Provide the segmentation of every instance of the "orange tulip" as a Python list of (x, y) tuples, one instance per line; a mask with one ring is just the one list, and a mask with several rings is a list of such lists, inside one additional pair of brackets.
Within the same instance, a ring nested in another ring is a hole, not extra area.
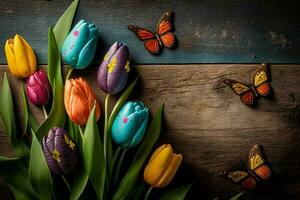
[(153, 187), (156, 187), (160, 188), (164, 187), (169, 184), (175, 175), (180, 164), (182, 160), (182, 155), (173, 153), (173, 150), (170, 144), (164, 144), (155, 150), (155, 151), (152, 155), (149, 162), (144, 171), (144, 179), (147, 183)]
[(66, 81), (65, 85), (64, 98), (64, 102), (67, 114), (73, 122), (79, 125), (86, 125), (88, 118), (93, 107), (96, 102), (96, 116), (97, 120), (99, 119), (100, 115), (100, 107), (99, 102), (96, 97), (92, 90), (86, 81), (82, 78), (78, 78), (76, 79), (70, 79)]

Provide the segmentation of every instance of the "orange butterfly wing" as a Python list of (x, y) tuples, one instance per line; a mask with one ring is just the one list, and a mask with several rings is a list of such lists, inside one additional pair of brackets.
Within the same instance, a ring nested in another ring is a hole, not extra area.
[(268, 96), (270, 94), (271, 88), (269, 83), (266, 82), (262, 84), (257, 87), (256, 86), (256, 90), (260, 95), (264, 96)]
[(227, 79), (223, 81), (225, 82), (224, 83), (228, 85), (236, 94), (240, 96), (241, 101), (246, 105), (253, 105), (255, 102), (256, 97), (254, 93), (250, 87), (250, 86), (247, 85), (243, 83), (231, 79)]
[(254, 145), (251, 149), (249, 155), (249, 168), (252, 173), (255, 173), (255, 175), (264, 180), (268, 180), (270, 178), (271, 174), (271, 170), (269, 166), (267, 164), (266, 160), (262, 151), (262, 147), (259, 145)]
[(156, 30), (163, 44), (168, 48), (172, 48), (174, 45), (176, 41), (176, 39), (173, 33), (172, 32), (174, 31), (173, 20), (174, 13), (172, 11), (168, 11), (164, 13), (158, 21), (157, 27)]
[(255, 93), (254, 95), (253, 91), (250, 90), (250, 91), (243, 93), (240, 97), (241, 101), (246, 105), (253, 105), (255, 102)]
[(151, 39), (146, 41), (145, 41), (144, 45), (148, 52), (152, 53), (153, 54), (158, 54), (160, 51), (160, 47), (159, 43), (157, 39)]
[(132, 25), (128, 25), (128, 29), (135, 33), (138, 38), (142, 41), (145, 41), (144, 45), (148, 52), (153, 53), (151, 54), (156, 54), (160, 52), (160, 46), (163, 46), (163, 43), (167, 48), (171, 48), (175, 45), (176, 39), (172, 32), (174, 29), (173, 23), (172, 21), (174, 13), (172, 11), (168, 11), (164, 13), (163, 14), (158, 21), (158, 23), (156, 29), (156, 33), (154, 33), (147, 29)]
[(160, 35), (160, 38), (163, 44), (168, 48), (172, 48), (176, 41), (176, 39), (174, 35), (172, 34), (174, 33), (168, 32), (162, 35)]
[(138, 38), (142, 41), (144, 41), (150, 39), (156, 38), (154, 33), (147, 29), (132, 25), (129, 25), (128, 28), (130, 30), (134, 33), (135, 33)]
[(136, 35), (141, 41), (145, 41), (144, 45), (147, 51), (151, 53), (156, 54), (160, 52), (160, 47), (159, 42), (156, 38), (155, 34), (149, 30), (144, 28), (139, 27), (137, 26), (129, 25), (128, 28), (130, 30), (136, 34)]
[(257, 181), (256, 181), (255, 177), (254, 177), (247, 172), (239, 170), (235, 171), (228, 171), (230, 172), (225, 171), (220, 173), (220, 175), (226, 177), (226, 178), (231, 180), (236, 183), (240, 183), (243, 189), (250, 190), (256, 189), (257, 185)]
[(256, 71), (253, 80), (253, 85), (255, 86), (256, 90), (260, 95), (265, 96), (269, 95), (271, 91), (271, 87), (270, 87), (268, 74), (267, 65), (265, 64), (261, 64), (259, 68)]
[(174, 13), (172, 11), (168, 11), (164, 13), (163, 14), (158, 21), (157, 25), (156, 30), (159, 35), (161, 35), (168, 32), (173, 31), (174, 28), (172, 20), (173, 18)]

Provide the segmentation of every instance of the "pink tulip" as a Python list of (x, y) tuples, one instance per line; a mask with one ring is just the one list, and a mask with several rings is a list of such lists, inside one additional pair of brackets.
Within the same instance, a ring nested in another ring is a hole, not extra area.
[(44, 71), (40, 70), (39, 70), (35, 72), (26, 79), (26, 88), (28, 99), (34, 104), (38, 106), (41, 106), (46, 104), (49, 102), (51, 95), (51, 87), (46, 74)]

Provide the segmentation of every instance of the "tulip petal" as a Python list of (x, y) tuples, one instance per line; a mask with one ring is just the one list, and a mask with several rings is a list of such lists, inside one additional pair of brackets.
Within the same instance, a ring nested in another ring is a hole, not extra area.
[(107, 65), (107, 61), (105, 58), (102, 63), (101, 63), (98, 71), (98, 75), (97, 80), (98, 84), (102, 90), (106, 93), (108, 93), (107, 79), (108, 69), (106, 66)]
[(74, 30), (78, 30), (80, 26), (84, 23), (85, 23), (85, 20), (80, 20), (73, 28), (71, 31), (72, 32), (74, 32)]
[(56, 136), (54, 140), (55, 149), (61, 153), (59, 165), (64, 174), (68, 174), (71, 170), (72, 171), (75, 166), (76, 162), (76, 156), (75, 151), (70, 148), (69, 144), (66, 143), (66, 137), (69, 143), (69, 140), (70, 142), (68, 134), (63, 129), (59, 129), (59, 131), (56, 131)]
[(16, 63), (19, 72), (19, 76), (23, 78), (24, 78), (28, 76), (33, 73), (36, 69), (37, 64), (36, 62), (36, 58), (33, 50), (27, 42), (21, 36), (17, 34), (14, 38), (14, 48)]
[[(133, 121), (129, 122), (132, 123), (128, 125), (129, 115), (130, 115), (135, 112), (135, 102), (129, 101), (122, 107), (114, 121), (112, 128), (112, 138), (116, 144), (121, 145), (121, 146), (129, 144), (132, 138), (128, 131), (133, 132), (134, 132), (134, 130), (130, 130), (135, 127), (132, 126)], [(122, 133), (125, 132), (127, 133)], [(135, 133), (130, 133), (133, 134)]]
[(172, 158), (173, 151), (170, 145), (167, 145), (151, 160), (150, 161), (146, 167), (144, 173), (144, 178), (147, 183), (152, 186), (156, 186), (157, 184), (163, 176), (167, 169), (168, 169), (168, 165), (169, 165)]
[(47, 162), (48, 165), (52, 172), (59, 175), (62, 174), (67, 174), (75, 168), (77, 161), (77, 157), (75, 147), (75, 145), (70, 138), (69, 134), (63, 129), (61, 128), (51, 128), (47, 136), (43, 138), (42, 143), (43, 149)]
[(170, 144), (164, 144), (162, 145), (155, 150), (151, 156), (149, 162), (150, 162), (165, 148)]
[(96, 49), (97, 43), (97, 37), (93, 37), (83, 48), (78, 57), (78, 62), (76, 66), (76, 68), (81, 69), (87, 67), (92, 61), (93, 60)]
[(169, 184), (175, 175), (177, 171), (179, 166), (180, 166), (182, 160), (182, 156), (181, 154), (177, 154), (173, 153), (172, 158), (169, 164), (167, 169), (164, 174), (159, 181), (156, 186), (157, 187), (161, 188), (164, 187)]
[(73, 99), (71, 107), (71, 112), (76, 122), (80, 125), (85, 125), (89, 116), (90, 111), (89, 106), (88, 99), (89, 101), (85, 88), (87, 87), (85, 83), (85, 82), (82, 81), (82, 79), (78, 79), (74, 80), (75, 84), (75, 87), (73, 87), (72, 93), (71, 95)]
[(84, 79), (80, 78), (77, 79), (73, 79), (67, 80), (65, 85), (64, 100), (66, 111), (71, 120), (75, 123), (79, 125), (85, 125), (88, 119), (90, 112), (92, 109), (96, 101), (96, 114), (97, 120), (99, 119), (100, 115), (100, 106), (98, 101), (92, 90), (88, 84)]
[(113, 124), (112, 131), (113, 129), (112, 133), (113, 141), (117, 144), (123, 147), (129, 147), (130, 144), (135, 133), (135, 129), (136, 131), (138, 127), (138, 123), (139, 115), (136, 113), (132, 113), (131, 115), (125, 118), (126, 119), (122, 118), (117, 119), (116, 123)]
[(26, 87), (27, 95), (30, 101), (34, 104), (38, 106), (42, 105), (47, 104), (50, 98), (51, 94), (51, 87), (47, 77), (46, 73), (41, 70), (35, 72), (26, 79)]
[(107, 80), (108, 84), (108, 90), (110, 94), (114, 94), (120, 92), (124, 87), (128, 77), (127, 69), (125, 69), (125, 67), (129, 58), (129, 51), (127, 46), (126, 45), (122, 45), (117, 51), (111, 59), (110, 62), (111, 66), (109, 66), (108, 72), (108, 76)]
[(98, 83), (102, 90), (105, 92), (113, 95), (119, 92), (125, 87), (128, 76), (129, 68), (129, 50), (127, 46), (121, 42), (117, 41), (111, 46), (109, 50), (106, 54), (99, 68), (98, 75)]
[(14, 47), (13, 45), (14, 41), (13, 39), (10, 39), (6, 41), (5, 48), (6, 59), (7, 59), (9, 69), (12, 74), (18, 77), (20, 77), (18, 70), (18, 68), (16, 62), (15, 56)]
[(136, 132), (131, 142), (130, 147), (133, 147), (139, 144), (143, 138), (147, 128), (149, 115), (148, 112), (148, 108), (144, 108), (143, 110), (139, 112), (139, 121), (138, 125), (139, 129)]
[(117, 68), (117, 66), (113, 73), (109, 74), (108, 77), (108, 85), (107, 83), (108, 89), (108, 93), (113, 95), (119, 93), (125, 86), (128, 78), (128, 74), (125, 69), (126, 68)]
[(98, 30), (97, 26), (93, 24), (89, 24), (89, 35), (88, 40), (90, 40), (95, 37), (98, 37)]
[(54, 128), (50, 130), (48, 136), (44, 137), (42, 140), (43, 151), (45, 155), (46, 160), (49, 167), (54, 174), (58, 174), (58, 175), (62, 174), (62, 171), (61, 171), (59, 166), (56, 160), (54, 159), (52, 154), (55, 149), (55, 147), (53, 143), (55, 135), (55, 132), (57, 128)]
[(130, 101), (126, 103), (121, 109), (118, 115), (118, 116), (122, 117), (126, 117), (126, 116), (130, 115), (130, 114), (135, 112), (135, 105), (136, 103), (132, 101)]
[(77, 66), (78, 56), (81, 50), (86, 43), (88, 38), (89, 34), (88, 24), (84, 21), (80, 21), (72, 30), (67, 37), (62, 47), (62, 54), (64, 61), (68, 64), (72, 66)]

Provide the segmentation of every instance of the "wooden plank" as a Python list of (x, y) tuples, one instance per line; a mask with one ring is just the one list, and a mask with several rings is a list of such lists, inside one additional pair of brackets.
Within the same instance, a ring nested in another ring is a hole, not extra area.
[[(299, 29), (300, 14), (299, 16), (300, 1), (263, 1), (243, 0), (185, 1), (178, 1), (174, 0), (166, 1), (114, 0), (110, 1), (80, 1), (76, 22), (83, 18), (94, 23), (99, 27), (100, 35), (99, 49), (95, 61), (99, 63), (103, 54), (114, 41), (121, 40), (127, 43), (130, 48), (134, 62), (141, 64), (152, 63), (259, 63), (263, 62), (274, 63), (299, 63), (300, 48)], [(1, 25), (0, 46), (3, 47), (6, 39), (20, 32), (36, 50), (41, 65), (47, 63), (47, 31), (49, 26), (53, 26), (62, 13), (71, 2), (71, 0), (50, 1), (20, 0), (11, 1), (4, 0), (0, 2), (0, 21)], [(176, 30), (175, 34), (180, 42), (176, 50), (164, 50), (163, 54), (159, 56), (150, 55), (145, 51), (142, 43), (126, 27), (130, 24), (136, 24), (154, 30), (158, 18), (165, 10), (173, 10), (176, 14), (175, 24)], [(7, 63), (2, 52), (0, 58), (0, 63)]]
[[(227, 199), (240, 191), (240, 187), (218, 176), (218, 172), (227, 169), (246, 169), (247, 157), (251, 146), (255, 144), (264, 144), (266, 154), (275, 175), (268, 189), (259, 191), (253, 194), (253, 199), (300, 199), (300, 160), (299, 156), (300, 148), (300, 123), (300, 65), (271, 65), (272, 85), (275, 95), (270, 99), (261, 98), (257, 107), (251, 108), (242, 104), (237, 96), (226, 86), (221, 82), (225, 78), (234, 78), (246, 81), (257, 65), (200, 65), (170, 65), (166, 66), (154, 65), (138, 65), (136, 69), (141, 76), (139, 87), (135, 90), (133, 99), (143, 100), (150, 108), (153, 113), (161, 103), (165, 102), (164, 125), (162, 135), (159, 143), (172, 143), (176, 152), (183, 154), (184, 161), (177, 177), (175, 185), (184, 182), (194, 182), (195, 186), (190, 199), (212, 199), (218, 196), (222, 199)], [(103, 104), (104, 94), (98, 87), (96, 81), (97, 67), (95, 66), (83, 71), (76, 71), (72, 77), (84, 76), (90, 84)], [(0, 128), (1, 135), (0, 146), (1, 155), (11, 154), (8, 143), (2, 140), (5, 132), (1, 123)], [(31, 105), (31, 109), (39, 121), (43, 120), (42, 112)], [(21, 81), (9, 76), (14, 91), (18, 91), (18, 85)], [(0, 86), (2, 82), (3, 73), (6, 69), (2, 66), (0, 70)], [(20, 96), (16, 96), (20, 102)]]

